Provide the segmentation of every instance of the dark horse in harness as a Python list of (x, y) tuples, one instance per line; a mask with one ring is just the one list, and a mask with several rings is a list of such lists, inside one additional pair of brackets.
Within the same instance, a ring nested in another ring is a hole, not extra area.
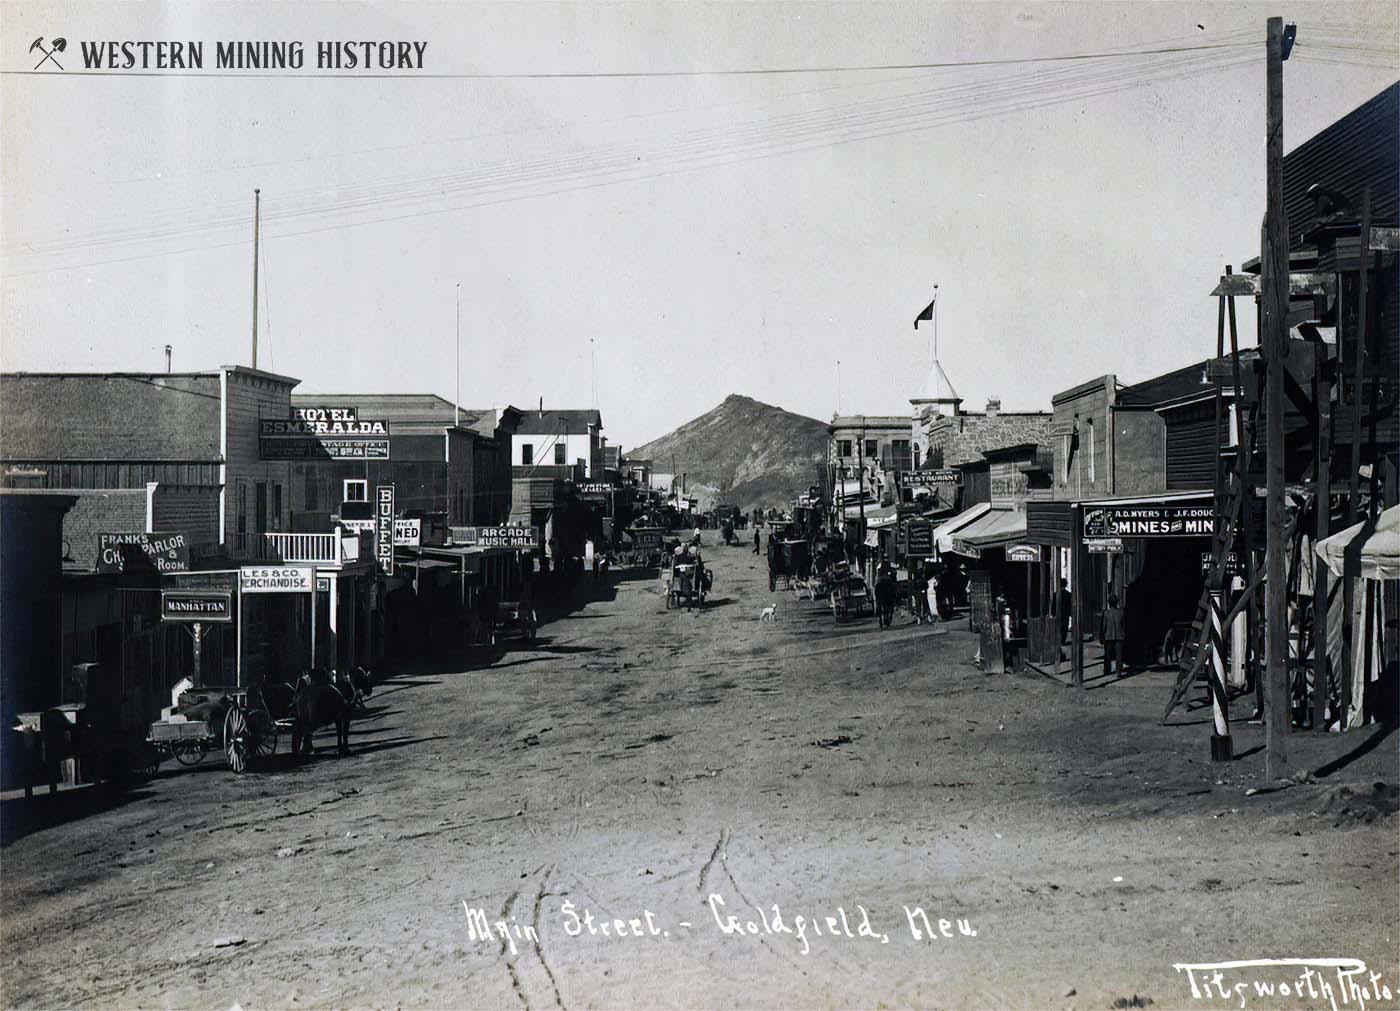
[(358, 667), (348, 675), (317, 668), (306, 672), (298, 680), (290, 705), (293, 724), (292, 753), (308, 758), (313, 750), (312, 739), (317, 728), (328, 725), (335, 725), (338, 751), (342, 756), (349, 753), (349, 725), (356, 704), (373, 690), (367, 670)]

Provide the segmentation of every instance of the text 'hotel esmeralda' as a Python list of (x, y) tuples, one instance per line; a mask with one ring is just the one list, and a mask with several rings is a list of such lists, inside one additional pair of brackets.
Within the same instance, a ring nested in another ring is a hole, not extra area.
[[(352, 41), (340, 40), (305, 43), (298, 41), (217, 41), (208, 49), (203, 41), (128, 41), (84, 41), (80, 43), (84, 69), (95, 70), (265, 70), (423, 70), (427, 41)], [(205, 62), (211, 48), (213, 63)]]

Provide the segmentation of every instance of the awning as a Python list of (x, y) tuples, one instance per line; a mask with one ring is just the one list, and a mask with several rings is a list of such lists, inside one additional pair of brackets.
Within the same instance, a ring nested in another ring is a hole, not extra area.
[(1340, 577), (1346, 573), (1346, 561), (1352, 561), (1352, 572), (1370, 580), (1390, 580), (1400, 578), (1400, 506), (1393, 506), (1381, 513), (1373, 526), (1369, 521), (1356, 524), (1319, 542), (1315, 549), (1334, 575)]
[(978, 557), (982, 551), (1024, 540), (1027, 532), (1025, 512), (1010, 510), (993, 510), (956, 532), (952, 540), (951, 550), (955, 553)]
[(899, 519), (897, 506), (891, 506), (866, 511), (866, 529), (876, 529), (895, 525)]
[(989, 503), (978, 503), (948, 520), (938, 527), (933, 533), (934, 543), (941, 554), (952, 550), (952, 538), (954, 534), (990, 511), (991, 507)]
[(1081, 505), (1097, 507), (1142, 506), (1181, 504), (1206, 501), (1211, 501), (1215, 495), (1211, 490), (1153, 494), (1152, 495), (1107, 499), (1082, 500)]
[(843, 518), (849, 520), (860, 519), (863, 515), (868, 521), (873, 514), (879, 510), (873, 499), (867, 501), (863, 507), (860, 505), (846, 505), (843, 510)]

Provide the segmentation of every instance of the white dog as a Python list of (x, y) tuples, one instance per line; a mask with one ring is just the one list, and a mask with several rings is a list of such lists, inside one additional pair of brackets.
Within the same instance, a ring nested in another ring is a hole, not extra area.
[(765, 607), (761, 612), (759, 618), (761, 622), (773, 623), (776, 618), (776, 604)]

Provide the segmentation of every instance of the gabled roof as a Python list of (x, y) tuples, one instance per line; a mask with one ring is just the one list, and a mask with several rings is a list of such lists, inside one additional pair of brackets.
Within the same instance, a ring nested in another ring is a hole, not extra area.
[(554, 435), (563, 432), (570, 434), (586, 434), (590, 426), (601, 430), (602, 425), (600, 412), (594, 409), (584, 410), (565, 409), (561, 410), (523, 410), (520, 424), (516, 430), (516, 434), (547, 434)]
[(424, 424), (451, 426), (458, 420), (463, 427), (489, 437), (494, 435), (496, 426), (496, 412), (492, 409), (475, 409), (460, 407), (460, 414), (453, 403), (435, 394), (380, 394), (294, 394), (291, 399), (294, 407), (320, 406), (337, 407), (355, 407), (360, 418), (390, 421), (391, 425)]
[(0, 456), (7, 460), (217, 461), (220, 456), (220, 373), (0, 373)]

